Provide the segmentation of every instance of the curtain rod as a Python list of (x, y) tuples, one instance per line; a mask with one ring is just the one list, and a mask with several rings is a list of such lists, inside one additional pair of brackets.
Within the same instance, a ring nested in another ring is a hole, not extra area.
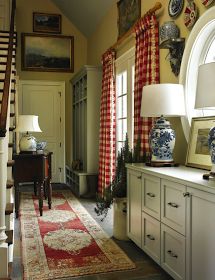
[[(114, 45), (113, 44), (111, 48), (114, 49), (119, 45), (134, 31), (134, 28), (135, 24), (141, 19), (138, 19), (134, 24), (131, 29), (128, 30)], [(154, 13), (162, 7), (162, 4), (160, 2), (156, 2), (153, 8), (150, 9), (146, 12), (147, 13), (140, 18), (143, 18), (147, 15), (149, 15)]]

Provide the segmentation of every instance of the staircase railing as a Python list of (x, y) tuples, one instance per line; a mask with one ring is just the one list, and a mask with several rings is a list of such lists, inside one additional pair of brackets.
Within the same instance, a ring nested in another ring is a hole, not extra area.
[(0, 137), (5, 137), (6, 133), (6, 128), (9, 102), (10, 86), (11, 74), (11, 70), (13, 51), (13, 46), (14, 32), (15, 14), (16, 4), (16, 0), (12, 0), (11, 18), (10, 22), (9, 41), (8, 51), (6, 68), (4, 84), (3, 89), (2, 102), (1, 106), (0, 119)]

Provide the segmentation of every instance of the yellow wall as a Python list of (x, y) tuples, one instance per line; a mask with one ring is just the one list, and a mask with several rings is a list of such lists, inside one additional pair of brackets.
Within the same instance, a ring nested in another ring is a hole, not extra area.
[[(16, 20), (18, 36), (17, 61), (17, 73), (19, 76), (20, 80), (38, 80), (61, 81), (65, 81), (66, 88), (65, 105), (65, 110), (66, 144), (66, 163), (71, 163), (71, 143), (72, 139), (71, 130), (71, 93), (69, 80), (71, 79), (74, 74), (72, 73), (48, 72), (21, 71), (21, 32), (25, 32), (32, 33), (33, 29), (32, 22), (33, 12), (37, 12), (52, 13), (61, 14), (60, 10), (49, 0), (17, 0), (17, 7)], [(62, 35), (74, 36), (74, 72), (78, 71), (87, 61), (87, 39), (79, 31), (66, 17), (62, 15)]]
[[(95, 32), (88, 41), (88, 63), (98, 65), (100, 64), (101, 56), (103, 53), (117, 41), (118, 32), (117, 27), (117, 19), (118, 15), (116, 2)], [(176, 162), (185, 163), (186, 155), (187, 145), (182, 128), (180, 118), (172, 118), (171, 121), (172, 125), (176, 132), (176, 142), (175, 153), (174, 157)], [(165, 49), (160, 49), (160, 83), (178, 83), (178, 77), (175, 77), (171, 70), (170, 65), (166, 57), (169, 51)], [(173, 20), (168, 13), (168, 6), (169, 0), (160, 0), (162, 7), (156, 14), (160, 25), (169, 20)], [(190, 31), (184, 24), (184, 18), (183, 14), (186, 7), (187, 1), (184, 1), (184, 8), (181, 14), (175, 19), (175, 23), (176, 23), (180, 30), (180, 36), (187, 38), (189, 35)], [(151, 9), (158, 0), (154, 0), (148, 1), (142, 0), (141, 5), (141, 14), (143, 15), (150, 9)], [(121, 55), (125, 50), (134, 45), (135, 42), (134, 37), (132, 37), (117, 49), (117, 56)], [(208, 8), (204, 7), (201, 0), (194, 0), (197, 6), (199, 11), (199, 15), (203, 14)]]

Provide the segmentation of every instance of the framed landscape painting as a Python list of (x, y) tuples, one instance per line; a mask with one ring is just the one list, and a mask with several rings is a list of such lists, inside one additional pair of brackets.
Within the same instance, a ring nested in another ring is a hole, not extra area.
[(141, 0), (121, 0), (117, 2), (118, 10), (118, 39), (122, 37), (135, 23), (141, 15)]
[(187, 156), (186, 160), (186, 164), (187, 166), (199, 168), (209, 170), (211, 169), (211, 158), (209, 149), (208, 144), (208, 138), (209, 132), (212, 127), (214, 127), (215, 121), (215, 116), (210, 116), (212, 117), (199, 117), (193, 118), (191, 124), (191, 128), (188, 146)]
[(34, 12), (33, 15), (33, 31), (36, 32), (55, 33), (61, 33), (61, 15), (57, 14), (51, 14)]
[(28, 33), (22, 33), (22, 70), (35, 71), (42, 71), (69, 72), (74, 72), (74, 36), (49, 35), (38, 34)]

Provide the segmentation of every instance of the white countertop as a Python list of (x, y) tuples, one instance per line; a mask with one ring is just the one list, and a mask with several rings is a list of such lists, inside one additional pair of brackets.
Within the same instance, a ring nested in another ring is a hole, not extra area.
[(126, 164), (126, 167), (133, 170), (143, 172), (146, 174), (160, 177), (160, 178), (169, 180), (182, 184), (186, 186), (191, 187), (198, 189), (202, 191), (209, 192), (215, 194), (215, 178), (211, 178), (208, 180), (204, 180), (203, 178), (203, 174), (205, 174), (209, 173), (209, 171), (188, 167), (181, 165), (177, 167), (153, 167), (147, 166), (143, 163), (133, 163), (131, 164)]

